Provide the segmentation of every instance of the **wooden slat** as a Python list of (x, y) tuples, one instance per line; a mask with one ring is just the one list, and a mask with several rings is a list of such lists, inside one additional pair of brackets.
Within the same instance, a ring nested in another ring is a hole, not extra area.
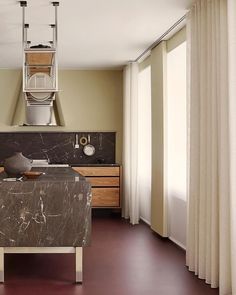
[(36, 73), (45, 73), (49, 75), (50, 75), (50, 67), (47, 68), (43, 67), (43, 68), (38, 66), (41, 65), (52, 65), (52, 61), (53, 55), (52, 53), (27, 53), (26, 58), (27, 64), (33, 66), (31, 65), (36, 65), (39, 67), (33, 67), (35, 68), (30, 67), (29, 70), (29, 74), (32, 75)]
[(119, 187), (119, 177), (86, 177), (87, 181), (89, 181), (93, 188), (94, 187), (100, 186), (107, 187)]
[(46, 73), (46, 74), (50, 75), (50, 68), (45, 68), (47, 67), (41, 68), (37, 67), (31, 68), (33, 67), (29, 68), (29, 72), (30, 76), (36, 73)]
[(119, 167), (74, 167), (73, 169), (75, 170), (84, 176), (119, 176)]
[(35, 53), (31, 52), (33, 53), (27, 53), (26, 58), (27, 64), (30, 65), (51, 65), (52, 63), (53, 54), (51, 53)]
[(120, 166), (120, 196), (119, 194), (120, 200), (120, 207), (122, 207), (122, 203), (123, 197), (122, 199), (123, 191), (123, 173), (122, 166)]
[(119, 188), (92, 188), (92, 206), (95, 207), (119, 207)]

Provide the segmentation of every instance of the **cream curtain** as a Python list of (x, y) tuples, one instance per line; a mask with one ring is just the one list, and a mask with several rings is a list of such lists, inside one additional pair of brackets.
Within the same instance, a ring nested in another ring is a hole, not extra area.
[(189, 95), (189, 120), (188, 125), (189, 140), (188, 203), (187, 259), (187, 264), (190, 270), (203, 279), (213, 287), (220, 287), (220, 295), (236, 295), (236, 274), (235, 270), (236, 264), (235, 232), (236, 228), (236, 206), (235, 202), (236, 194), (236, 102), (236, 74), (235, 70), (236, 64), (236, 45), (235, 39), (236, 33), (235, 0), (198, 0), (189, 12), (187, 25), (190, 62), (189, 72), (190, 76)]
[(124, 118), (123, 139), (123, 175), (124, 173), (123, 182), (123, 198), (122, 215), (126, 218), (130, 218), (130, 222), (133, 224), (139, 223), (140, 216), (139, 211), (139, 204), (138, 181), (138, 168), (139, 170), (138, 161), (138, 63), (133, 62), (127, 65), (124, 70), (124, 97), (123, 114)]
[(230, 214), (228, 214), (229, 221), (230, 225), (230, 242), (229, 253), (230, 257), (229, 257), (231, 268), (231, 276), (232, 280), (231, 285), (224, 286), (225, 294), (228, 290), (232, 290), (232, 294), (236, 295), (236, 0), (228, 0), (228, 60), (229, 68), (228, 72), (229, 82), (229, 105), (230, 139), (230, 210)]

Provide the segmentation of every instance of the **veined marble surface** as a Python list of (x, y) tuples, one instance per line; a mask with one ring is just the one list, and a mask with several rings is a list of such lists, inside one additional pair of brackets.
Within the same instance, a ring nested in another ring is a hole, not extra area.
[(53, 168), (34, 168), (34, 170), (46, 172), (45, 174), (34, 180), (27, 180), (20, 182), (5, 182), (2, 180), (6, 177), (5, 173), (0, 173), (0, 247), (79, 247), (86, 246), (90, 243), (91, 227), (91, 188), (89, 183), (81, 176), (70, 168)]
[[(61, 163), (73, 165), (80, 163), (81, 164), (111, 164), (115, 163), (116, 133), (114, 132), (0, 132), (0, 140), (1, 144), (0, 155), (0, 164), (2, 165), (4, 160), (14, 154), (14, 152), (22, 152), (25, 157), (32, 159), (46, 159), (51, 163)], [(76, 138), (77, 134), (79, 142), (82, 137), (88, 137), (90, 134), (91, 143), (95, 148), (95, 154), (92, 156), (86, 156), (83, 151), (83, 145), (79, 144), (79, 148), (75, 148)]]

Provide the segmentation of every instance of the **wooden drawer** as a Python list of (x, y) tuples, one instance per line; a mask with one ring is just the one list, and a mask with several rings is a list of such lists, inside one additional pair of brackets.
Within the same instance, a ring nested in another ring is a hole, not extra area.
[(91, 166), (89, 167), (74, 167), (73, 169), (78, 172), (82, 175), (86, 177), (87, 181), (91, 183), (92, 189), (92, 207), (103, 208), (108, 207), (120, 207), (120, 167), (113, 167)]
[(119, 201), (119, 195), (120, 191), (119, 188), (92, 188), (92, 206), (95, 207), (118, 207), (120, 206)]
[(93, 186), (91, 187), (119, 187), (119, 177), (86, 177), (87, 181)]
[(74, 167), (73, 169), (78, 172), (84, 176), (119, 176), (119, 167)]

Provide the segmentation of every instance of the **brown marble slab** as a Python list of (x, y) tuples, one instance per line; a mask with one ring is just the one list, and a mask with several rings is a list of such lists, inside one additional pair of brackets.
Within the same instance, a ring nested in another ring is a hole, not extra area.
[[(58, 163), (74, 165), (81, 164), (115, 164), (116, 132), (0, 132), (0, 165), (2, 165), (5, 159), (11, 156), (16, 152), (22, 152), (25, 157), (32, 159), (46, 159), (51, 163)], [(79, 148), (75, 148), (76, 140), (75, 140), (77, 134), (79, 142), (82, 137), (88, 137), (90, 134), (91, 143), (95, 148), (95, 154), (92, 156), (86, 156), (83, 151), (83, 145), (79, 144)]]
[(29, 180), (10, 182), (2, 181), (6, 177), (5, 173), (0, 173), (0, 247), (69, 247), (74, 246), (79, 247), (89, 245), (91, 232), (91, 188), (89, 183), (81, 176), (70, 168), (37, 168), (37, 171), (42, 171), (46, 173), (35, 180)]

